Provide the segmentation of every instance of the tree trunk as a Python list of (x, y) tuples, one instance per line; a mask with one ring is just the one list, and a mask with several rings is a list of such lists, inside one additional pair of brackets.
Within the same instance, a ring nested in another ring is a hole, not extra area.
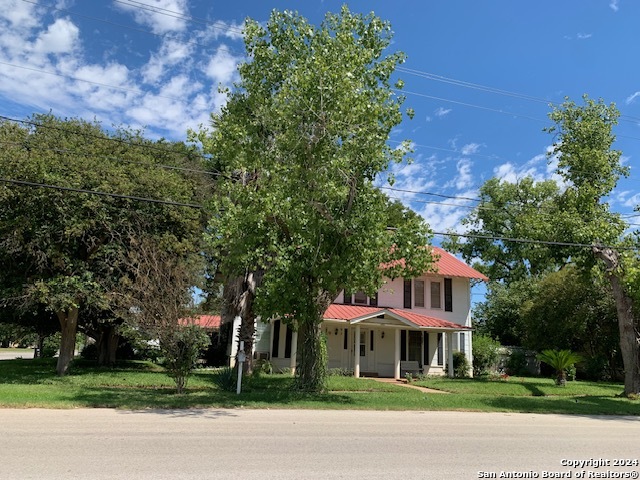
[(111, 366), (115, 364), (116, 360), (116, 355), (119, 339), (116, 327), (111, 325), (101, 327), (97, 344), (98, 356), (98, 366)]
[(327, 370), (327, 349), (325, 340), (321, 333), (321, 326), (324, 313), (333, 300), (333, 296), (322, 290), (314, 300), (314, 313), (307, 318), (299, 318), (298, 339), (299, 343), (300, 361), (296, 369), (296, 380), (299, 390), (318, 393), (326, 390)]
[(63, 376), (67, 373), (70, 363), (74, 359), (78, 316), (79, 313), (78, 308), (72, 308), (67, 311), (60, 311), (56, 312), (61, 326), (61, 340), (60, 349), (56, 371), (59, 376)]
[(604, 262), (615, 301), (617, 313), (620, 339), (620, 349), (623, 361), (624, 375), (624, 396), (640, 394), (640, 323), (634, 314), (634, 303), (632, 298), (626, 294), (620, 275), (619, 253), (613, 249), (594, 248), (594, 254)]
[(255, 315), (253, 309), (256, 289), (259, 285), (263, 276), (263, 272), (257, 272), (247, 271), (243, 276), (227, 277), (224, 284), (222, 318), (222, 323), (232, 323), (236, 316), (241, 318), (241, 323), (238, 334), (238, 342), (244, 341), (244, 351), (246, 355), (246, 359), (243, 365), (243, 371), (246, 373), (252, 373), (253, 369), (253, 346), (255, 335)]

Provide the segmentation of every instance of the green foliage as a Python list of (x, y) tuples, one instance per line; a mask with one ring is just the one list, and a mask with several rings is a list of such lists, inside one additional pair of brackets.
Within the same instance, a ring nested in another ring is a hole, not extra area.
[(195, 325), (188, 325), (175, 328), (171, 335), (164, 335), (160, 343), (160, 349), (163, 355), (164, 359), (163, 363), (168, 375), (174, 380), (176, 387), (177, 393), (183, 393), (192, 372), (195, 367), (200, 354), (209, 344), (210, 340), (204, 329)]
[(528, 365), (526, 354), (523, 349), (518, 348), (510, 351), (509, 356), (505, 364), (505, 370), (508, 375), (516, 376), (519, 375), (528, 375), (527, 363)]
[(217, 369), (213, 375), (212, 379), (214, 384), (221, 390), (225, 391), (234, 392), (236, 391), (237, 377), (237, 370), (228, 366)]
[[(0, 217), (0, 297), (24, 317), (44, 307), (65, 325), (58, 371), (62, 374), (73, 355), (75, 330), (75, 312), (90, 308), (110, 311), (109, 321), (116, 315), (115, 305), (126, 304), (127, 289), (122, 286), (132, 272), (127, 270), (125, 259), (141, 237), (152, 238), (157, 245), (178, 255), (200, 252), (202, 214), (194, 209), (54, 189), (2, 184), (0, 188), (0, 212), (11, 212)], [(123, 129), (107, 132), (98, 124), (76, 119), (60, 119), (50, 115), (34, 115), (26, 127), (12, 122), (0, 122), (0, 176), (23, 181), (130, 196), (144, 197), (186, 203), (198, 203), (205, 193), (204, 182), (196, 174), (162, 167), (196, 167), (197, 163), (183, 144), (146, 140), (140, 132)]]
[(454, 378), (465, 378), (469, 377), (469, 372), (471, 367), (467, 358), (464, 352), (457, 352), (453, 352), (453, 370)]
[(56, 333), (56, 334), (49, 336), (44, 339), (41, 354), (41, 358), (52, 358), (58, 353), (60, 346), (61, 337), (60, 333)]
[[(374, 181), (388, 171), (390, 165), (403, 159), (410, 145), (392, 148), (386, 143), (392, 128), (402, 121), (401, 105), (404, 100), (391, 90), (390, 79), (396, 65), (405, 60), (401, 53), (384, 54), (391, 43), (391, 26), (374, 15), (353, 15), (345, 5), (339, 14), (327, 14), (320, 26), (314, 26), (296, 13), (274, 11), (266, 25), (248, 19), (245, 25), (245, 45), (249, 61), (239, 66), (240, 80), (220, 113), (212, 115), (212, 130), (193, 135), (213, 157), (211, 167), (223, 173), (216, 187), (220, 194), (211, 201), (218, 214), (211, 219), (209, 241), (221, 262), (219, 267), (224, 275), (240, 275), (247, 271), (266, 271), (256, 297), (255, 312), (265, 318), (280, 318), (300, 331), (299, 387), (315, 392), (324, 389), (326, 367), (317, 360), (322, 353), (319, 327), (324, 311), (342, 289), (372, 293), (381, 285), (383, 274), (414, 276), (427, 270), (432, 260), (427, 250), (421, 249), (429, 241), (429, 230), (420, 218), (407, 218), (394, 230), (387, 230), (387, 199), (374, 185)], [(386, 273), (379, 268), (382, 264), (389, 266)], [(404, 257), (406, 263), (393, 262)]]
[(572, 370), (575, 379), (575, 363), (579, 362), (583, 359), (580, 355), (569, 350), (552, 350), (548, 349), (541, 352), (536, 358), (540, 361), (546, 363), (552, 367), (556, 372), (556, 384), (564, 386), (566, 384), (567, 374), (567, 370)]
[(474, 335), (472, 344), (473, 354), (473, 371), (474, 377), (488, 373), (494, 369), (499, 359), (499, 351), (501, 344), (489, 336), (480, 334), (478, 335)]

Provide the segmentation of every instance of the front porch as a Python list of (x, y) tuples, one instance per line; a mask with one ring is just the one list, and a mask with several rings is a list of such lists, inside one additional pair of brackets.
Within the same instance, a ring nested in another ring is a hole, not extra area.
[[(328, 368), (352, 371), (355, 377), (367, 376), (400, 379), (408, 373), (453, 376), (453, 351), (462, 349), (468, 356), (465, 346), (471, 343), (470, 328), (439, 319), (401, 310), (374, 307), (333, 305), (326, 312), (322, 328), (327, 340)], [(290, 369), (295, 371), (297, 352), (297, 332), (275, 321), (272, 329), (270, 359), (276, 369)]]

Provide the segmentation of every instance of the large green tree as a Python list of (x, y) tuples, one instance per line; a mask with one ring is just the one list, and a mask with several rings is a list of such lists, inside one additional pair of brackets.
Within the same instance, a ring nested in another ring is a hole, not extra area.
[[(372, 292), (381, 284), (382, 264), (388, 263), (392, 276), (425, 272), (430, 262), (429, 250), (417, 248), (428, 244), (428, 230), (420, 219), (410, 219), (396, 230), (387, 230), (386, 199), (373, 184), (392, 162), (402, 161), (408, 149), (387, 146), (390, 130), (402, 120), (401, 99), (392, 92), (390, 78), (396, 65), (405, 59), (401, 53), (384, 54), (391, 41), (390, 25), (371, 14), (365, 16), (352, 13), (344, 6), (339, 14), (328, 14), (318, 27), (295, 13), (274, 11), (265, 26), (248, 19), (245, 25), (245, 43), (248, 60), (239, 67), (240, 79), (220, 114), (212, 115), (213, 132), (201, 132), (199, 138), (222, 172), (215, 206), (219, 214), (212, 220), (210, 242), (226, 256), (220, 267), (227, 274), (243, 275), (247, 271), (265, 270), (261, 286), (257, 289), (255, 310), (263, 319), (280, 318), (299, 331), (298, 386), (305, 390), (323, 390), (327, 367), (320, 327), (325, 310), (343, 288)], [(404, 256), (406, 262), (387, 263)]]
[[(468, 259), (472, 254), (482, 259), (487, 271), (505, 271), (497, 277), (509, 281), (512, 268), (503, 266), (514, 262), (522, 269), (556, 269), (570, 261), (578, 264), (584, 273), (596, 266), (601, 268), (610, 285), (617, 312), (621, 353), (624, 366), (626, 395), (640, 393), (640, 326), (637, 314), (639, 296), (637, 286), (638, 259), (635, 251), (627, 249), (635, 243), (624, 235), (626, 225), (617, 214), (611, 211), (607, 199), (620, 177), (628, 174), (628, 169), (621, 164), (621, 152), (612, 148), (615, 138), (612, 129), (619, 115), (615, 105), (593, 100), (585, 96), (583, 106), (569, 100), (552, 110), (550, 117), (554, 124), (546, 130), (554, 135), (554, 147), (550, 155), (558, 158), (557, 173), (566, 181), (563, 190), (553, 189), (548, 182), (537, 183), (530, 179), (514, 186), (492, 178), (481, 192), (490, 192), (467, 220), (473, 231), (491, 237), (518, 237), (533, 240), (529, 242), (469, 238), (466, 244), (453, 241), (449, 247), (458, 248)], [(508, 221), (500, 220), (505, 211), (514, 212), (522, 211), (522, 215), (509, 215)], [(531, 192), (546, 188), (550, 194), (537, 197)], [(522, 185), (530, 185), (529, 192), (523, 196)], [(500, 197), (507, 194), (507, 201)]]
[[(0, 277), (1, 298), (15, 307), (31, 311), (42, 305), (55, 314), (59, 322), (62, 338), (57, 370), (60, 375), (65, 374), (74, 353), (76, 331), (82, 323), (79, 313), (89, 308), (101, 312), (112, 310), (126, 298), (126, 292), (119, 288), (120, 280), (132, 275), (123, 260), (141, 237), (151, 238), (165, 249), (180, 254), (198, 251), (203, 217), (202, 212), (193, 208), (140, 201), (126, 196), (145, 197), (180, 203), (192, 203), (205, 194), (198, 175), (174, 168), (193, 167), (198, 158), (191, 158), (185, 145), (147, 141), (140, 133), (122, 129), (107, 133), (99, 124), (73, 119), (63, 120), (49, 115), (37, 115), (22, 125), (12, 122), (0, 122), (0, 177), (7, 180), (0, 182), (0, 263), (3, 267)], [(11, 183), (16, 180), (73, 189), (105, 192), (125, 196), (120, 198), (23, 184)]]

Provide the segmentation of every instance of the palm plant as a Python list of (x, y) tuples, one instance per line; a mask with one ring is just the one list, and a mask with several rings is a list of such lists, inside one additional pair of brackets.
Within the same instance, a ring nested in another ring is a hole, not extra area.
[(576, 363), (583, 359), (580, 355), (569, 350), (554, 350), (548, 349), (543, 351), (537, 355), (537, 359), (542, 362), (546, 363), (556, 370), (556, 385), (565, 386), (566, 384), (566, 370)]

